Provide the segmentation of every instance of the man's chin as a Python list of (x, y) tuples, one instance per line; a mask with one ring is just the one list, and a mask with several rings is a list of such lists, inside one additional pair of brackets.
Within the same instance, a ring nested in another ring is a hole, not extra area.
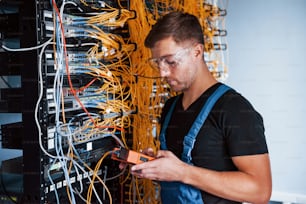
[(177, 92), (178, 92), (182, 91), (181, 87), (177, 86), (173, 86), (169, 85), (172, 91)]

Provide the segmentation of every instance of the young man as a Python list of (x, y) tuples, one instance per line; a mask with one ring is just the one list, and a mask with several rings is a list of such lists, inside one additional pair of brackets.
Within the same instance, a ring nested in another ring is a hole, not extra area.
[[(161, 123), (162, 127), (160, 137), (162, 149), (157, 152), (155, 160), (132, 166), (132, 173), (141, 178), (161, 181), (161, 196), (163, 204), (188, 203), (205, 203), (209, 204), (234, 203), (267, 203), (270, 199), (272, 184), (269, 156), (264, 133), (264, 127), (262, 118), (245, 98), (234, 90), (217, 81), (209, 71), (203, 57), (204, 43), (202, 30), (198, 20), (195, 16), (180, 12), (172, 12), (157, 21), (146, 38), (145, 45), (151, 49), (152, 57), (149, 61), (151, 65), (159, 70), (160, 74), (167, 82), (173, 90), (182, 93), (177, 97), (170, 98), (166, 103), (163, 110)], [(187, 137), (193, 137), (194, 141), (188, 142)], [(204, 115), (204, 119), (199, 119), (197, 115)], [(217, 98), (219, 89), (224, 89)]]

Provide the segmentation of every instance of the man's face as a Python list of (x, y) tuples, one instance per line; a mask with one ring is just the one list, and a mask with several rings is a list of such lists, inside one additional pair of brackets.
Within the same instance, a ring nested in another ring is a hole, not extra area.
[(167, 82), (174, 91), (184, 91), (189, 88), (192, 82), (195, 77), (195, 73), (193, 71), (192, 59), (190, 53), (194, 47), (189, 43), (182, 44), (178, 44), (171, 38), (166, 38), (155, 43), (154, 47), (151, 49), (152, 53), (152, 58), (148, 60), (152, 67), (158, 69), (160, 74)]

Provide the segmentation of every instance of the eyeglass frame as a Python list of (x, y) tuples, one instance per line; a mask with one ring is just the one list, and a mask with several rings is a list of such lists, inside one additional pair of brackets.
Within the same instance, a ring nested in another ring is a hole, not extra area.
[[(172, 54), (165, 55), (157, 58), (149, 58), (147, 61), (150, 66), (155, 69), (159, 71), (163, 68), (161, 68), (161, 64), (162, 62), (164, 67), (166, 64), (167, 69), (173, 69), (177, 67), (181, 62), (182, 60), (180, 55), (186, 53), (184, 52), (188, 52), (193, 48), (191, 47), (185, 47), (187, 48), (183, 48), (177, 51), (176, 53)], [(168, 57), (172, 57), (174, 59), (172, 60), (167, 60)]]

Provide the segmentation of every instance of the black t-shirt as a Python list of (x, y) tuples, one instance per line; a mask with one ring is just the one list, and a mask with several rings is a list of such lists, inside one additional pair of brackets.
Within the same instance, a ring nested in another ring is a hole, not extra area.
[[(236, 171), (237, 169), (230, 158), (235, 156), (263, 154), (268, 152), (265, 138), (263, 121), (261, 116), (246, 99), (234, 90), (230, 90), (220, 97), (209, 114), (196, 139), (195, 145), (192, 151), (192, 163), (196, 166), (218, 171)], [(177, 157), (181, 158), (183, 147), (183, 137), (187, 134), (195, 119), (209, 97), (222, 83), (217, 83), (204, 92), (196, 101), (189, 106), (187, 110), (183, 110), (182, 103), (182, 95), (180, 95), (166, 131), (166, 142), (168, 150), (172, 151)], [(202, 192), (204, 203), (215, 204), (221, 204), (239, 203), (220, 198), (205, 192)], [(170, 98), (166, 103), (163, 109), (161, 120), (161, 124), (163, 124), (165, 116), (172, 104), (174, 98)]]

